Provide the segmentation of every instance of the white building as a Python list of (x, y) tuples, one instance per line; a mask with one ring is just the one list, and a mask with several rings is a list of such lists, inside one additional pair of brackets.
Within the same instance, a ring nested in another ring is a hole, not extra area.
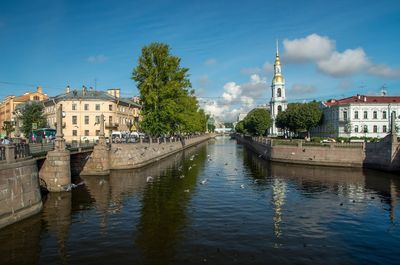
[(278, 113), (287, 109), (287, 102), (285, 92), (285, 81), (281, 73), (281, 67), (278, 48), (278, 42), (277, 44), (276, 51), (276, 55), (274, 67), (274, 76), (272, 80), (271, 91), (272, 89), (272, 94), (270, 103), (270, 107), (272, 122), (272, 126), (270, 129), (270, 135), (275, 136), (282, 135), (281, 129), (276, 127), (275, 123)]
[(373, 96), (358, 95), (338, 100), (332, 100), (322, 103), (323, 112), (324, 116), (322, 125), (311, 131), (314, 136), (331, 137), (368, 137), (381, 138), (385, 137), (390, 130), (391, 126), (390, 121), (391, 113), (394, 113), (396, 118), (396, 127), (400, 125), (400, 97), (396, 96)]

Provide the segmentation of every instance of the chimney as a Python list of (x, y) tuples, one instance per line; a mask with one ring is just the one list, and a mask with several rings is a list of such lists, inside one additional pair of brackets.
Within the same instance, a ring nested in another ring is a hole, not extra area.
[(43, 94), (43, 90), (41, 86), (38, 86), (37, 88), (37, 92)]
[(66, 93), (69, 94), (71, 90), (70, 91), (70, 87), (68, 84), (66, 88)]
[(82, 89), (82, 96), (85, 96), (86, 94), (87, 89), (86, 88), (83, 84)]
[(365, 102), (367, 101), (367, 97), (365, 95), (363, 98), (364, 103)]
[(361, 99), (361, 97), (358, 93), (357, 95), (357, 99)]

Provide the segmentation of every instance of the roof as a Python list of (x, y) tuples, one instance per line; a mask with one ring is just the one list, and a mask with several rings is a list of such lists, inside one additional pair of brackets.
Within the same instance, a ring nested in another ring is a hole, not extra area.
[(328, 107), (345, 104), (356, 103), (361, 103), (365, 104), (372, 103), (387, 103), (385, 104), (392, 103), (400, 103), (400, 96), (371, 96), (361, 95), (357, 95), (355, 96), (354, 96), (337, 100), (333, 99), (325, 102), (323, 104)]
[(141, 105), (128, 98), (118, 98), (111, 95), (106, 92), (107, 91), (88, 90), (84, 92), (81, 90), (72, 90), (71, 92), (62, 94), (50, 98), (44, 103), (47, 105), (51, 102), (69, 101), (80, 100), (92, 100), (94, 101), (99, 100), (103, 100), (107, 101), (124, 103), (128, 105), (135, 106), (140, 108), (142, 106)]

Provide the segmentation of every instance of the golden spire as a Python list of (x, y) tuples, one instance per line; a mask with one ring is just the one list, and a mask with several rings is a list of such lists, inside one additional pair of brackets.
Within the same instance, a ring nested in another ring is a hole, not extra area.
[(280, 65), (279, 51), (278, 38), (276, 41), (276, 54), (275, 65)]
[(281, 67), (279, 55), (279, 47), (278, 38), (276, 41), (276, 55), (274, 67), (274, 76), (272, 82), (275, 83), (283, 83), (284, 81), (283, 77), (281, 73)]

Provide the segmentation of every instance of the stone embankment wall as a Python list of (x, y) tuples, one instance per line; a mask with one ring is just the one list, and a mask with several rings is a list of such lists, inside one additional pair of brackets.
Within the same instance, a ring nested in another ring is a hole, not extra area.
[(121, 144), (112, 144), (109, 157), (110, 159), (110, 169), (123, 169), (138, 168), (156, 161), (166, 157), (170, 155), (180, 151), (186, 148), (197, 144), (209, 139), (214, 136), (211, 134), (205, 134), (205, 135), (188, 138), (184, 140), (184, 145), (177, 139), (172, 142), (163, 140), (163, 138), (158, 144), (157, 142), (153, 143)]
[[(42, 208), (42, 204), (39, 184), (38, 171), (36, 163), (36, 160), (27, 158), (26, 160), (15, 161), (11, 163), (3, 161), (0, 165), (0, 228), (4, 227), (18, 221), (40, 212)], [(7, 244), (7, 241), (2, 243)]]
[(264, 138), (260, 138), (244, 137), (237, 134), (236, 138), (239, 142), (244, 144), (266, 159), (271, 161), (300, 164), (328, 166), (349, 167), (363, 167), (379, 169), (390, 171), (399, 171), (400, 167), (399, 146), (397, 142), (393, 142), (389, 139), (385, 139), (378, 143), (353, 143), (348, 144), (337, 143), (308, 145), (303, 142), (299, 142), (294, 144), (290, 142), (284, 143)]
[(178, 139), (169, 140), (161, 138), (158, 142), (146, 143), (128, 143), (112, 144), (111, 147), (98, 145), (96, 146), (91, 154), (80, 160), (84, 164), (83, 166), (82, 175), (100, 175), (109, 174), (111, 170), (138, 168), (152, 163), (184, 149), (202, 142), (214, 137), (214, 134), (205, 134), (194, 137), (186, 137), (183, 142)]

